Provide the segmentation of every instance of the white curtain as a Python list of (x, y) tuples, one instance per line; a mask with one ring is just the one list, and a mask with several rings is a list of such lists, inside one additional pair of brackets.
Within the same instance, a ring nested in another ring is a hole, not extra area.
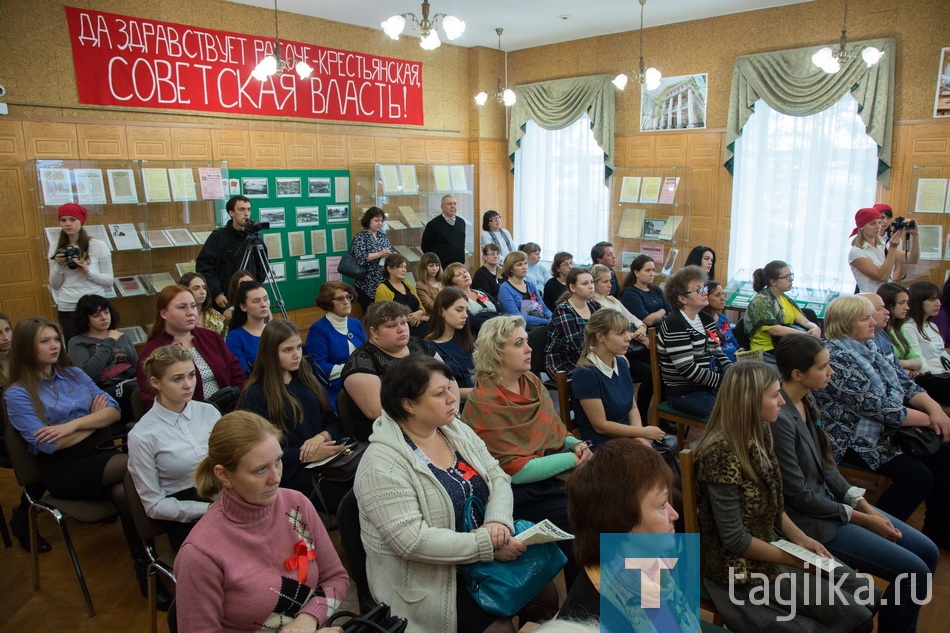
[(589, 259), (590, 248), (597, 242), (609, 239), (609, 190), (605, 183), (604, 151), (594, 139), (589, 118), (586, 114), (573, 124), (560, 130), (546, 130), (528, 120), (520, 151), (515, 154), (514, 185), (514, 235), (519, 243), (531, 241), (542, 245), (542, 261), (551, 261), (557, 251), (571, 252), (577, 264)]
[(875, 203), (877, 164), (877, 145), (867, 134), (864, 124), (856, 113), (857, 101), (848, 93), (833, 107), (816, 114), (804, 117), (792, 117), (775, 112), (762, 100), (756, 101), (755, 110), (736, 142), (729, 266), (730, 279), (741, 269), (755, 270), (772, 260), (785, 260), (796, 274), (796, 282), (799, 286), (854, 288), (854, 281), (848, 265), (849, 236), (856, 211)]

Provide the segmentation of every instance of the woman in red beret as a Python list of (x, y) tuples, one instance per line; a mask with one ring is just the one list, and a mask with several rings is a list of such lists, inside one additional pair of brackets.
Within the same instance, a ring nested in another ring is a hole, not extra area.
[(64, 346), (74, 334), (73, 315), (78, 300), (88, 294), (105, 294), (114, 284), (113, 268), (109, 248), (103, 241), (89, 237), (83, 227), (86, 222), (88, 213), (86, 208), (72, 202), (59, 207), (58, 214), (61, 231), (58, 241), (49, 249), (50, 262), (49, 283), (54, 292), (58, 310), (58, 319), (63, 331)]
[[(851, 270), (856, 280), (860, 293), (873, 293), (883, 284), (890, 281), (896, 265), (917, 263), (920, 257), (918, 240), (913, 237), (918, 233), (916, 227), (891, 232), (886, 248), (881, 239), (884, 230), (890, 222), (884, 218), (883, 209), (891, 210), (887, 205), (875, 205), (874, 207), (860, 209), (855, 216), (855, 228), (850, 235), (854, 237), (848, 257)], [(905, 236), (909, 243), (910, 249), (897, 248)]]

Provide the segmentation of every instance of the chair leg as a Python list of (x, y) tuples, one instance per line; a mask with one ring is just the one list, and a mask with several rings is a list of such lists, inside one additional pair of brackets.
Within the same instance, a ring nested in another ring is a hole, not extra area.
[(30, 505), (28, 512), (28, 527), (30, 543), (32, 576), (32, 588), (34, 592), (40, 589), (39, 575), (39, 556), (37, 544), (37, 540), (38, 533), (36, 523), (36, 519), (38, 512), (34, 505)]
[(150, 633), (157, 633), (157, 575), (152, 566), (150, 565), (147, 571), (147, 581), (150, 623)]
[[(64, 519), (56, 520), (63, 536), (65, 546), (70, 555), (71, 560), (86, 606), (87, 614), (89, 618), (95, 617), (96, 613), (83, 574)], [(35, 536), (35, 533), (30, 535)]]
[(12, 543), (4, 512), (3, 511), (2, 505), (0, 505), (0, 536), (2, 536), (3, 543), (5, 548), (9, 548), (12, 547)]

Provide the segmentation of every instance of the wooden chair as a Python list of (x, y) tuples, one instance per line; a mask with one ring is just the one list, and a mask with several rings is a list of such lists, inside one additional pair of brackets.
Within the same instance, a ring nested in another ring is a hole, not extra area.
[[(681, 478), (683, 505), (684, 525), (687, 533), (699, 533), (697, 489), (695, 462), (695, 457), (691, 449), (683, 449), (679, 455), (679, 463), (681, 471)], [(703, 584), (700, 581), (700, 607), (712, 615), (714, 625), (722, 626), (722, 619)]]
[(658, 425), (660, 420), (669, 420), (677, 425), (678, 446), (683, 446), (689, 427), (705, 429), (708, 419), (695, 416), (678, 410), (663, 398), (663, 388), (657, 350), (657, 334), (655, 328), (650, 328), (649, 333), (649, 341), (650, 361), (654, 392), (651, 402), (649, 420), (656, 420)]
[(357, 588), (357, 596), (360, 614), (365, 614), (375, 606), (376, 602), (369, 589), (365, 550), (361, 538), (358, 501), (353, 490), (349, 490), (341, 501), (337, 510), (337, 518), (340, 528), (340, 539), (345, 555), (350, 576)]
[(563, 371), (558, 371), (555, 376), (557, 389), (557, 394), (561, 419), (568, 431), (576, 437), (580, 438), (580, 433), (574, 418), (572, 406), (571, 380), (567, 373)]
[(42, 483), (43, 479), (35, 456), (30, 453), (26, 443), (15, 428), (8, 421), (5, 435), (7, 446), (17, 481), (23, 489), (30, 504), (28, 511), (28, 527), (30, 534), (32, 565), (32, 587), (34, 592), (39, 589), (39, 555), (37, 549), (37, 535), (36, 516), (45, 511), (52, 517), (59, 527), (84, 599), (88, 617), (95, 617), (95, 610), (77, 556), (68, 531), (66, 521), (71, 518), (83, 523), (102, 523), (114, 518), (119, 514), (112, 501), (98, 500), (63, 500), (47, 494), (40, 498), (33, 498), (28, 491), (33, 484)]
[(858, 482), (863, 483), (869, 483), (875, 486), (875, 500), (881, 496), (890, 486), (892, 482), (890, 478), (871, 470), (865, 466), (844, 461), (838, 464), (838, 469), (848, 482), (855, 484)]
[(176, 579), (173, 571), (175, 552), (171, 550), (165, 551), (159, 554), (155, 546), (155, 538), (167, 532), (164, 522), (155, 520), (148, 516), (133, 481), (131, 474), (127, 473), (123, 483), (130, 506), (137, 533), (143, 543), (149, 562), (147, 572), (148, 597), (151, 633), (157, 633), (157, 574), (164, 575), (175, 587)]

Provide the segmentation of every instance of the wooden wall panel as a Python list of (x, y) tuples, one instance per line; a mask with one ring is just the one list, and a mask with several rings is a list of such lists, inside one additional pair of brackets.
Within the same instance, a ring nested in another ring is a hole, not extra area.
[(41, 294), (37, 293), (35, 288), (27, 287), (16, 288), (3, 284), (3, 297), (0, 301), (0, 309), (15, 322), (25, 317), (30, 316), (44, 315), (54, 319), (54, 312), (49, 305), (48, 294), (44, 287), (40, 287), (39, 291), (46, 295), (47, 301), (40, 301)]
[(23, 121), (23, 128), (27, 159), (50, 159), (79, 158), (79, 146), (75, 124), (67, 123), (36, 121)]
[(687, 141), (689, 136), (688, 132), (671, 132), (657, 135), (656, 143), (655, 166), (679, 166), (687, 164)]
[(86, 159), (111, 159), (122, 160), (128, 158), (128, 147), (125, 127), (118, 125), (104, 125), (85, 124), (77, 126), (77, 134), (79, 146), (80, 157)]
[(346, 136), (339, 135), (322, 134), (318, 136), (318, 169), (343, 169), (348, 166), (347, 159), (346, 140)]
[(400, 139), (393, 137), (375, 137), (374, 140), (375, 155), (374, 162), (385, 163), (397, 163), (401, 162), (402, 151), (401, 146)]
[(207, 128), (175, 127), (170, 130), (173, 160), (213, 160), (213, 154), (212, 131)]
[(250, 131), (248, 135), (249, 141), (251, 167), (255, 169), (274, 169), (286, 167), (286, 157), (282, 134), (277, 131)]
[(317, 134), (308, 132), (283, 132), (283, 139), (287, 166), (292, 169), (316, 169), (318, 164), (318, 149)]
[(449, 164), (469, 164), (469, 149), (467, 141), (459, 140), (449, 140), (447, 143), (447, 156)]
[(376, 155), (375, 146), (375, 137), (352, 135), (346, 136), (347, 162), (348, 166), (359, 164), (373, 163)]
[(646, 167), (654, 165), (656, 138), (656, 134), (646, 134), (634, 136), (626, 137), (624, 145), (624, 154), (617, 157), (615, 164), (620, 166), (637, 167)]
[(401, 162), (408, 163), (425, 163), (425, 141), (420, 138), (404, 138), (400, 139), (401, 151)]
[(127, 126), (126, 131), (128, 142), (128, 157), (132, 159), (153, 160), (173, 160), (170, 128), (155, 126)]
[(0, 161), (6, 162), (9, 161), (18, 165), (23, 163), (27, 159), (25, 142), (22, 123), (20, 121), (0, 120)]
[(247, 130), (225, 129), (212, 129), (212, 138), (213, 160), (227, 160), (231, 169), (247, 169), (252, 167), (251, 161), (250, 138)]
[(425, 139), (425, 162), (428, 164), (447, 164), (449, 161), (449, 146), (447, 141), (439, 139)]
[(35, 234), (27, 231), (35, 224), (35, 215), (31, 198), (26, 191), (21, 190), (21, 181), (22, 167), (10, 167), (0, 169), (0, 224), (3, 228), (0, 239), (0, 244), (8, 238), (34, 238)]

